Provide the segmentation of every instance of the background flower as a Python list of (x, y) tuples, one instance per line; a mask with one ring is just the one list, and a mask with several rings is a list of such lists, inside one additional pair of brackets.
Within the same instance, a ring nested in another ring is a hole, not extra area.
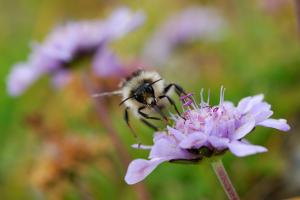
[(180, 45), (194, 42), (198, 40), (206, 41), (215, 41), (220, 39), (226, 23), (224, 18), (219, 14), (217, 10), (207, 7), (191, 7), (185, 9), (174, 15), (169, 17), (165, 22), (160, 25), (153, 35), (146, 44), (144, 51), (144, 56), (147, 61), (152, 64), (164, 64), (169, 58), (172, 52)]
[[(98, 76), (117, 75), (123, 75), (124, 69), (123, 69), (116, 56), (112, 56), (107, 49), (110, 42), (119, 39), (143, 24), (145, 17), (141, 11), (135, 12), (130, 11), (128, 8), (119, 8), (112, 13), (111, 16), (104, 20), (69, 22), (63, 25), (56, 27), (46, 38), (43, 43), (32, 43), (32, 51), (27, 62), (22, 64), (22, 69), (19, 64), (16, 65), (8, 77), (7, 83), (8, 91), (11, 96), (17, 96), (21, 94), (35, 81), (42, 75), (46, 73), (53, 75), (54, 79), (53, 82), (56, 87), (62, 86), (68, 82), (69, 78), (67, 71), (74, 67), (76, 61), (78, 61), (84, 56), (90, 56), (95, 61), (92, 61), (92, 66)], [(20, 70), (27, 72), (20, 76)]]

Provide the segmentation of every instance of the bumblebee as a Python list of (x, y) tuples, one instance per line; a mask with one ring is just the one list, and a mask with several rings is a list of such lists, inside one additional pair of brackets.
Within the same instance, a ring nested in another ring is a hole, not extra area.
[[(166, 84), (163, 78), (157, 72), (153, 71), (148, 71), (140, 69), (134, 72), (120, 83), (120, 90), (108, 93), (103, 93), (95, 96), (102, 96), (118, 94), (118, 95), (122, 95), (122, 100), (119, 105), (125, 105), (124, 118), (126, 123), (136, 136), (129, 122), (129, 110), (146, 125), (156, 131), (159, 129), (155, 125), (148, 121), (151, 120), (160, 120), (169, 121), (165, 115), (162, 110), (166, 105), (168, 103), (172, 105), (177, 113), (180, 115), (175, 103), (169, 95), (171, 94), (174, 88), (179, 97), (182, 94), (186, 94), (184, 90), (178, 85), (174, 83)], [(150, 116), (150, 115), (156, 112), (162, 117)]]

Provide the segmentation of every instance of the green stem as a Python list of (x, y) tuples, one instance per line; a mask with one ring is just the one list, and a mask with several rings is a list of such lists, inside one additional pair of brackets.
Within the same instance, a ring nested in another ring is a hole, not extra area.
[(212, 166), (214, 170), (214, 171), (218, 178), (227, 196), (230, 200), (238, 200), (240, 199), (234, 187), (231, 182), (229, 177), (225, 169), (221, 160), (217, 160), (212, 162)]
[(84, 184), (81, 181), (79, 177), (75, 177), (74, 180), (72, 180), (74, 184), (74, 185), (78, 191), (79, 195), (80, 195), (80, 199), (85, 200), (94, 200), (93, 196), (91, 194)]

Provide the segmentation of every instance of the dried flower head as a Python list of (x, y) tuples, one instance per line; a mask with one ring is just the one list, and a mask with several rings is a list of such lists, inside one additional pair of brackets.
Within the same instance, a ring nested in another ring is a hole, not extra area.
[(269, 118), (273, 113), (269, 104), (263, 101), (263, 94), (244, 98), (235, 107), (232, 102), (224, 101), (224, 90), (222, 87), (220, 95), (220, 101), (219, 105), (213, 106), (209, 106), (209, 97), (206, 103), (203, 99), (203, 90), (201, 93), (201, 104), (197, 105), (190, 94), (181, 98), (184, 102), (185, 109), (182, 116), (173, 116), (174, 122), (173, 127), (167, 127), (167, 130), (163, 132), (157, 132), (154, 137), (154, 142), (153, 146), (141, 146), (141, 148), (150, 149), (149, 160), (141, 159), (134, 160), (129, 165), (125, 180), (129, 184), (134, 184), (142, 180), (154, 170), (161, 163), (167, 161), (183, 161), (192, 162), (201, 160), (202, 158), (220, 154), (228, 150), (238, 157), (246, 156), (267, 151), (265, 147), (251, 144), (243, 138), (252, 131), (257, 126), (263, 126), (277, 129), (283, 131), (288, 131), (290, 128), (285, 119), (275, 119)]
[(32, 51), (27, 62), (20, 63), (15, 65), (8, 77), (7, 83), (8, 91), (11, 96), (16, 96), (20, 95), (43, 74), (49, 74), (53, 76), (53, 80), (54, 86), (59, 87), (68, 82), (69, 78), (69, 70), (73, 63), (88, 55), (92, 57), (92, 66), (97, 76), (117, 75), (123, 72), (122, 66), (118, 62), (117, 57), (110, 51), (107, 48), (108, 43), (124, 36), (138, 27), (142, 24), (145, 18), (144, 14), (141, 12), (132, 12), (126, 8), (119, 8), (112, 13), (106, 20), (102, 20), (70, 22), (55, 28), (46, 38), (43, 43), (38, 43), (36, 42), (32, 44)]
[(54, 189), (58, 186), (63, 182), (67, 182), (71, 180), (73, 176), (77, 176), (81, 175), (83, 171), (88, 165), (100, 160), (102, 155), (106, 154), (110, 148), (110, 143), (106, 138), (99, 139), (82, 137), (73, 135), (68, 135), (68, 136), (52, 138), (47, 140), (32, 170), (31, 179), (31, 183), (37, 188), (43, 191), (48, 191)]

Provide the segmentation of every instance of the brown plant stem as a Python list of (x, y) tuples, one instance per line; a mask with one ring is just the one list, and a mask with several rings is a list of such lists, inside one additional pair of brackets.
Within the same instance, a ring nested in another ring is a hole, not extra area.
[(299, 36), (300, 39), (300, 0), (295, 0), (295, 7), (296, 17), (297, 25)]
[[(123, 165), (124, 169), (126, 169), (131, 159), (130, 155), (128, 151), (124, 146), (117, 132), (114, 128), (112, 122), (111, 124), (111, 119), (108, 113), (110, 113), (109, 112), (104, 104), (104, 100), (100, 98), (95, 98), (94, 100), (94, 104), (99, 120), (104, 127), (107, 131), (110, 138)], [(136, 190), (138, 197), (138, 199), (142, 200), (146, 200), (150, 199), (150, 195), (145, 186), (143, 183), (139, 183), (134, 186)], [(84, 84), (90, 95), (97, 93), (94, 87), (87, 74), (83, 74), (83, 78)]]
[[(123, 165), (123, 166), (127, 166), (129, 164), (130, 160), (130, 156), (127, 150), (122, 143), (121, 139), (120, 138), (114, 128), (110, 120), (111, 120), (109, 115), (107, 114), (109, 113), (106, 107), (103, 102), (103, 99), (99, 98), (94, 98), (93, 101), (96, 111), (98, 117), (101, 123), (108, 132), (110, 134), (108, 134), (120, 158)], [(85, 85), (88, 91), (91, 96), (96, 93), (94, 88), (92, 84), (85, 75), (84, 79)]]
[(227, 196), (230, 200), (238, 200), (240, 199), (234, 187), (231, 182), (229, 177), (225, 169), (221, 160), (217, 160), (217, 161), (212, 162), (212, 166), (216, 175), (217, 175), (218, 179), (220, 182)]

